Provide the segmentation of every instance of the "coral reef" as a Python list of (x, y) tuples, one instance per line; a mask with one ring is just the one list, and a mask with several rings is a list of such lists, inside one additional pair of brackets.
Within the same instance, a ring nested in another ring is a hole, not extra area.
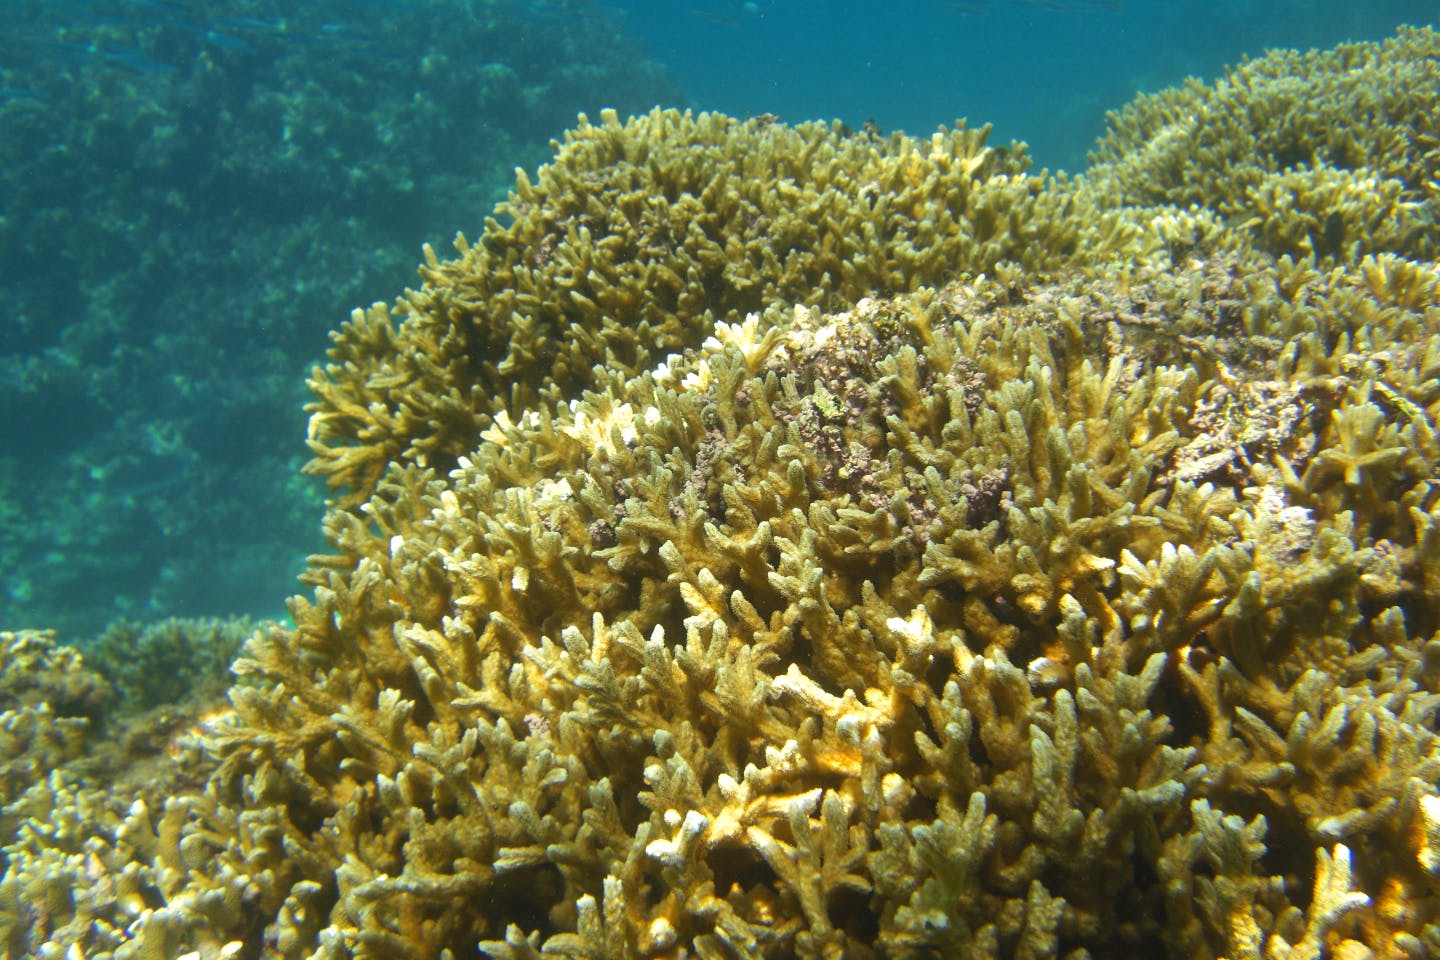
[[(316, 601), (295, 606), (298, 629), (257, 640), (239, 669), (258, 684), (238, 686), (219, 785), (272, 777), (267, 813), (288, 809), (285, 834), (326, 868), (255, 890), (278, 943), (331, 943), (364, 953), (463, 951), (476, 940), (492, 956), (1044, 956), (1084, 949), (1094, 956), (1316, 955), (1345, 950), (1420, 956), (1437, 933), (1423, 851), (1416, 842), (1436, 775), (1433, 601), (1421, 588), (1437, 452), (1417, 410), (1433, 409), (1434, 308), (1382, 310), (1355, 338), (1390, 341), (1393, 368), (1310, 329), (1274, 336), (1285, 302), (1256, 298), (1250, 320), (1265, 333), (1238, 335), (1272, 386), (1208, 360), (1185, 315), (1212, 295), (1201, 267), (1128, 277), (1128, 307), (1090, 278), (1012, 292), (988, 280), (862, 304), (844, 313), (778, 309), (718, 329), (708, 345), (638, 376), (601, 373), (595, 389), (498, 429), (445, 477), (407, 465), (386, 479), (362, 520), (331, 516), (340, 558), (317, 569)], [(1309, 408), (1284, 437), (1215, 428), (1202, 400), (1244, 424), (1243, 407), (1294, 389)], [(1201, 423), (1249, 469), (1175, 475)], [(294, 886), (307, 882), (308, 933), (288, 919)], [(1315, 276), (1308, 299), (1339, 295), (1356, 279)], [(239, 873), (243, 846), (213, 853)], [(1378, 380), (1406, 404), (1375, 401)], [(301, 832), (302, 818), (324, 820), (319, 837)]]
[(145, 625), (124, 621), (111, 624), (100, 636), (82, 646), (88, 665), (114, 686), (118, 712), (136, 715), (163, 705), (220, 699), (231, 681), (229, 668), (247, 638), (255, 629), (255, 623), (244, 619), (169, 619)]
[[(127, 927), (151, 899), (156, 870), (164, 871), (159, 839), (131, 826), (151, 810), (164, 810), (169, 798), (199, 793), (213, 767), (195, 735), (224, 698), (217, 658), (231, 655), (246, 625), (236, 621), (170, 621), (148, 626), (116, 625), (93, 645), (96, 655), (88, 661), (73, 647), (59, 646), (49, 632), (0, 633), (0, 820), (0, 957), (72, 955), (81, 943), (89, 951), (112, 949), (128, 942)], [(133, 641), (133, 660), (121, 663), (116, 646)], [(169, 839), (182, 821), (179, 809), (168, 818)]]
[(570, 398), (591, 384), (595, 366), (635, 374), (682, 346), (698, 344), (718, 318), (741, 316), (777, 301), (840, 307), (866, 295), (938, 284), (956, 271), (983, 271), (1005, 262), (1030, 271), (1055, 265), (1086, 243), (1105, 247), (1117, 225), (1073, 195), (1043, 191), (1041, 178), (1029, 175), (1022, 146), (986, 147), (988, 128), (941, 131), (926, 141), (843, 132), (837, 125), (784, 126), (767, 117), (740, 122), (714, 113), (695, 116), (660, 109), (621, 124), (611, 110), (594, 126), (583, 117), (533, 185), (522, 171), (514, 194), (489, 222), (480, 244), (458, 238), (459, 259), (442, 264), (427, 247), (426, 284), (397, 303), (404, 320), (398, 327), (383, 303), (356, 313), (334, 338), (330, 363), (310, 381), (321, 400), (311, 407), (312, 466), (354, 506), (371, 496), (382, 473), (394, 463), (419, 463), (444, 472), (472, 447), (479, 433), (520, 416), (553, 386)]
[(0, 518), (15, 517), (0, 545), (0, 624), (52, 628), (69, 641), (96, 634), (111, 620), (224, 614), (279, 615), (309, 552), (323, 545), (314, 528), (323, 500), (322, 486), (297, 474), (307, 455), (294, 413), (307, 399), (301, 373), (346, 309), (405, 283), (423, 240), (448, 236), (455, 223), (478, 223), (507, 191), (515, 163), (539, 164), (550, 137), (588, 103), (635, 111), (684, 97), (602, 8), (586, 0), (433, 0), (424, 9), (320, 0), (299, 6), (279, 0), (216, 0), (204, 3), (118, 4), (106, 0), (17, 0), (8, 6), (0, 60), (0, 180), (0, 277), (9, 311), (0, 342)]
[[(1188, 208), (1120, 195), (1118, 166), (1069, 182), (1027, 175), (1018, 152), (984, 147), (983, 132), (954, 130), (920, 142), (660, 112), (578, 128), (535, 182), (522, 174), (500, 220), (401, 300), (399, 323), (375, 307), (340, 330), (311, 415), (315, 465), (339, 494), (325, 521), (333, 553), (314, 557), (290, 627), (262, 627), (237, 661), (229, 704), (176, 742), (177, 787), (130, 802), (64, 777), (31, 783), (0, 894), (0, 931), (13, 954), (98, 957), (891, 958), (1420, 958), (1440, 953), (1440, 435), (1440, 269), (1414, 251), (1281, 251), (1218, 203)], [(1297, 89), (1327, 90), (1326, 60), (1279, 57)], [(1346, 56), (1417, 56), (1438, 40), (1418, 32)], [(35, 828), (42, 803), (62, 827)]]
[[(49, 771), (84, 755), (86, 741), (102, 718), (111, 692), (103, 678), (83, 667), (80, 655), (71, 648), (56, 648), (51, 633), (25, 632), (0, 632), (0, 759), (0, 811)], [(10, 836), (15, 826), (7, 814), (0, 812), (0, 836)]]
[(1272, 253), (1352, 261), (1365, 254), (1387, 252), (1428, 259), (1436, 256), (1436, 225), (1440, 215), (1440, 122), (1440, 42), (1429, 28), (1403, 28), (1397, 36), (1382, 43), (1354, 43), (1323, 51), (1276, 51), (1236, 68), (1212, 86), (1197, 81), (1141, 97), (1110, 115), (1108, 132), (1096, 145), (1087, 175), (1099, 193), (1115, 202), (1137, 205), (1157, 203), (1211, 208), (1249, 232), (1259, 247)]

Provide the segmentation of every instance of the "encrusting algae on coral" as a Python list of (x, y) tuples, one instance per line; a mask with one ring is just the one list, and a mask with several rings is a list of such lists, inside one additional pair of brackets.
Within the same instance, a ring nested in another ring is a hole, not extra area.
[[(336, 553), (312, 560), (313, 596), (292, 601), (295, 629), (263, 629), (236, 664), (231, 709), (199, 734), (215, 765), (203, 790), (117, 806), (75, 787), (54, 803), (91, 823), (87, 861), (29, 834), (0, 887), (0, 929), (11, 955), (174, 956), (605, 958), (967, 957), (1418, 958), (1440, 954), (1439, 497), (1440, 270), (1415, 251), (1272, 252), (1225, 209), (1126, 205), (1109, 172), (1062, 182), (1031, 176), (963, 130), (925, 143), (659, 113), (579, 128), (534, 185), (523, 178), (500, 223), (446, 264), (432, 257), (397, 326), (377, 307), (343, 329), (315, 388), (316, 465), (341, 491), (326, 523)], [(46, 879), (89, 870), (126, 894), (126, 913), (91, 897), (34, 905)], [(1376, 51), (1410, 65), (1440, 37), (1412, 30)]]

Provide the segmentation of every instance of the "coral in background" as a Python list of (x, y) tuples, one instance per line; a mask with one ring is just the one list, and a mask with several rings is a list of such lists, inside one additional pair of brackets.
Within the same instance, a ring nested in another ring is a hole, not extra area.
[(276, 614), (313, 548), (320, 490), (297, 474), (305, 456), (294, 414), (305, 402), (301, 373), (347, 305), (402, 285), (425, 238), (448, 237), (457, 223), (479, 222), (509, 185), (514, 164), (541, 161), (549, 137), (602, 89), (608, 104), (634, 111), (682, 96), (628, 41), (614, 18), (585, 1), (435, 0), (422, 7), (238, 0), (202, 4), (21, 1), (8, 5), (0, 50), (0, 188), (0, 273), (10, 312), (0, 337), (0, 511), (18, 516), (0, 547), (0, 623), (52, 627), (69, 640), (96, 634), (107, 621), (221, 613)]
[[(223, 663), (249, 627), (236, 621), (171, 621), (149, 626), (116, 625), (95, 646), (97, 656), (86, 661), (75, 648), (57, 645), (49, 632), (0, 633), (0, 799), (0, 957), (55, 956), (54, 944), (85, 944), (92, 950), (125, 943), (127, 927), (153, 898), (153, 861), (159, 859), (160, 838), (125, 829), (126, 820), (164, 808), (169, 798), (199, 792), (212, 766), (194, 736), (208, 712), (223, 701)], [(169, 839), (182, 820), (178, 811), (169, 817)], [(130, 661), (120, 659), (122, 641), (132, 643)]]
[[(111, 689), (101, 677), (84, 667), (79, 653), (69, 648), (56, 648), (51, 633), (27, 632), (0, 632), (0, 759), (0, 810), (55, 767), (84, 755), (85, 741), (102, 721)], [(1, 836), (10, 836), (16, 824), (0, 812)]]
[[(1440, 953), (1440, 490), (1440, 267), (1392, 252), (1279, 256), (1223, 210), (1117, 199), (1113, 170), (1071, 182), (1029, 177), (964, 130), (917, 142), (661, 113), (581, 128), (534, 183), (522, 174), (500, 221), (401, 301), (399, 325), (377, 307), (341, 329), (312, 414), (317, 463), (342, 495), (325, 520), (333, 554), (314, 557), (290, 627), (264, 627), (237, 662), (229, 706), (177, 743), (177, 788), (127, 804), (81, 780), (35, 782), (0, 885), (0, 930), (12, 951), (47, 956), (646, 958), (932, 957), (1419, 958)], [(738, 157), (786, 175), (748, 188), (767, 228), (729, 218)], [(918, 215), (888, 217), (907, 190), (933, 197)], [(874, 193), (847, 168), (894, 170)], [(64, 829), (34, 829), (44, 807)]]
[(1353, 43), (1324, 51), (1276, 51), (1236, 68), (1212, 86), (1195, 81), (1140, 98), (1109, 115), (1109, 129), (1093, 151), (1087, 176), (1099, 194), (1116, 203), (1196, 205), (1213, 209), (1251, 234), (1257, 246), (1276, 255), (1314, 256), (1351, 262), (1368, 253), (1390, 252), (1419, 258), (1434, 258), (1440, 209), (1440, 43), (1430, 29), (1406, 28), (1385, 43)]
[(142, 713), (162, 705), (195, 701), (210, 702), (222, 697), (231, 680), (229, 667), (256, 625), (244, 619), (170, 619), (149, 624), (139, 624), (123, 621), (110, 625), (101, 635), (83, 646), (88, 664), (114, 686), (120, 709), (127, 714)]

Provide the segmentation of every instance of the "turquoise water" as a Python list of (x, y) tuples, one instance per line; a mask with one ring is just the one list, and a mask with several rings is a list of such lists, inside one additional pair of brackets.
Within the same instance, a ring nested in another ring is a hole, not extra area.
[(1329, 0), (1274, 0), (1270, 2), (1159, 0), (1038, 2), (910, 0), (883, 3), (854, 0), (713, 0), (680, 4), (659, 0), (620, 0), (629, 25), (656, 58), (667, 64), (698, 105), (742, 115), (774, 113), (786, 121), (836, 117), (857, 125), (871, 118), (883, 128), (922, 132), (960, 117), (994, 124), (997, 137), (1025, 140), (1039, 163), (1071, 169), (1083, 167), (1088, 146), (1103, 129), (1104, 114), (1138, 93), (1175, 85), (1189, 76), (1213, 77), (1227, 65), (1274, 47), (1330, 46), (1344, 41), (1380, 39), (1401, 23), (1433, 23), (1436, 4), (1406, 0), (1348, 3)]
[(352, 307), (392, 298), (415, 278), (422, 242), (445, 252), (457, 230), (476, 236), (519, 165), (533, 169), (579, 111), (639, 112), (659, 103), (800, 121), (820, 117), (922, 133), (961, 117), (995, 124), (996, 138), (1026, 140), (1040, 165), (1078, 171), (1106, 113), (1142, 90), (1155, 90), (1278, 46), (1310, 46), (1386, 36), (1400, 23), (1433, 23), (1436, 6), (1407, 0), (1117, 3), (1106, 0), (841, 2), (837, 0), (627, 0), (608, 5), (572, 0), (433, 0), (429, 2), (230, 0), (3, 0), (0, 51), (0, 293), (7, 310), (0, 345), (0, 628), (57, 627), (65, 640), (82, 640), (119, 616), (144, 621), (175, 615), (280, 615), (308, 553), (326, 550), (319, 528), (324, 490), (298, 471), (306, 459), (304, 378)]

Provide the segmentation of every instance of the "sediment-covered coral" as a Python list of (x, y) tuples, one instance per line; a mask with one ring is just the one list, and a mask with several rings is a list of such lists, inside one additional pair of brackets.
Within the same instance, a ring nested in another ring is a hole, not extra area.
[[(1094, 211), (1084, 183), (1048, 184), (1003, 171), (928, 209), (964, 236), (990, 199), (1028, 197), (1018, 226), (1041, 245), (964, 261), (945, 284), (893, 264), (848, 288), (804, 272), (836, 242), (753, 263), (735, 239), (735, 274), (653, 289), (613, 278), (668, 261), (640, 258), (624, 199), (602, 205), (596, 193), (687, 171), (664, 203), (694, 211), (696, 278), (712, 252), (704, 218), (733, 181), (730, 135), (795, 146), (792, 181), (826, 150), (900, 166), (871, 209), (906, 189), (903, 169), (926, 145), (846, 139), (829, 130), (658, 115), (582, 129), (536, 186), (522, 179), (508, 209), (517, 217), (430, 271), (398, 328), (376, 310), (342, 330), (315, 409), (316, 468), (352, 492), (325, 520), (334, 554), (312, 558), (310, 596), (292, 600), (293, 627), (267, 626), (237, 662), (231, 705), (198, 731), (215, 764), (206, 786), (107, 813), (52, 781), (56, 806), (103, 820), (89, 838), (26, 833), (3, 893), (10, 940), (43, 955), (565, 958), (935, 957), (1420, 958), (1440, 950), (1440, 638), (1439, 313), (1435, 264), (1388, 254), (1277, 258), (1209, 211), (1140, 206), (1051, 232), (1048, 211)], [(95, 892), (37, 920), (38, 894), (85, 870)], [(945, 163), (985, 155), (971, 133), (929, 141)], [(630, 142), (676, 130), (686, 149), (656, 157)], [(784, 180), (767, 188), (795, 203), (810, 194)], [(859, 217), (857, 259), (875, 242)]]

